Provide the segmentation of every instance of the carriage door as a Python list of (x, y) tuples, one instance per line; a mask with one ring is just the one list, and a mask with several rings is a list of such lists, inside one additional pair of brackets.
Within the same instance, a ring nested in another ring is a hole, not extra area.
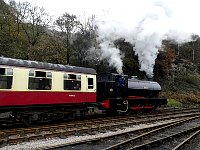
[(87, 75), (87, 90), (86, 101), (89, 102), (96, 102), (96, 76), (94, 75)]

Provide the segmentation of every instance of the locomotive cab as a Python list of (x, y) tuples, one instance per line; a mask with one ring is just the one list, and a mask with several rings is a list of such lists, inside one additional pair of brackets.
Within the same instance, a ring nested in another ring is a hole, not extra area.
[(128, 76), (126, 75), (121, 75), (112, 73), (110, 74), (101, 74), (97, 76), (97, 100), (103, 100), (113, 98), (124, 98), (128, 97), (128, 92), (127, 94), (128, 86)]
[(128, 76), (126, 75), (121, 75), (112, 73), (110, 74), (101, 74), (97, 76), (97, 102), (101, 103), (100, 104), (100, 109), (108, 110), (106, 111), (111, 113), (116, 112), (126, 112), (128, 108), (127, 98), (128, 96)]

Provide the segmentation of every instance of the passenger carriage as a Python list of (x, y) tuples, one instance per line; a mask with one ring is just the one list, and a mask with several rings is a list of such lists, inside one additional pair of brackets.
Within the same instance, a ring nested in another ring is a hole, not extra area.
[(8, 58), (0, 57), (0, 107), (1, 117), (9, 116), (21, 120), (44, 120), (50, 116), (53, 117), (58, 117), (58, 115), (71, 114), (77, 113), (82, 113), (86, 109), (88, 104), (96, 103), (96, 72), (94, 69), (57, 64), (45, 63), (35, 61), (23, 60)]

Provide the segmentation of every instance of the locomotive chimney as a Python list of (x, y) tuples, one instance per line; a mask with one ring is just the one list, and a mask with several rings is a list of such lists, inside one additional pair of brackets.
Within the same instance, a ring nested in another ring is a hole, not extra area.
[(150, 75), (146, 75), (148, 81), (153, 81), (153, 76)]

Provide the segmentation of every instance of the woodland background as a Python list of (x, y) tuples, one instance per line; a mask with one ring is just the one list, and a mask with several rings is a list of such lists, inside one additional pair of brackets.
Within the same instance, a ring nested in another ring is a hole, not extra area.
[[(95, 15), (85, 18), (83, 22), (76, 15), (65, 13), (54, 21), (45, 11), (44, 9), (33, 5), (27, 2), (21, 3), (17, 3), (14, 1), (10, 1), (6, 3), (2, 0), (0, 0), (0, 56), (23, 59), (29, 60), (33, 60), (52, 63), (56, 63), (87, 67), (91, 67), (95, 69), (98, 69), (99, 73), (106, 72), (117, 72), (114, 68), (110, 67), (107, 60), (100, 60), (98, 57), (98, 51), (91, 51), (91, 47), (98, 49), (97, 34), (97, 27), (94, 23), (95, 19)], [(154, 68), (154, 75), (153, 79), (161, 84), (163, 90), (162, 95), (170, 99), (175, 99), (185, 103), (200, 103), (200, 37), (193, 35), (194, 41), (179, 45), (173, 41), (163, 41), (163, 45), (162, 49), (159, 53)], [(145, 72), (140, 71), (139, 67), (138, 59), (133, 50), (134, 45), (129, 44), (123, 39), (118, 39), (114, 44), (120, 49), (124, 56), (123, 61), (123, 68), (124, 74), (131, 76), (136, 76), (141, 79), (147, 79)]]

